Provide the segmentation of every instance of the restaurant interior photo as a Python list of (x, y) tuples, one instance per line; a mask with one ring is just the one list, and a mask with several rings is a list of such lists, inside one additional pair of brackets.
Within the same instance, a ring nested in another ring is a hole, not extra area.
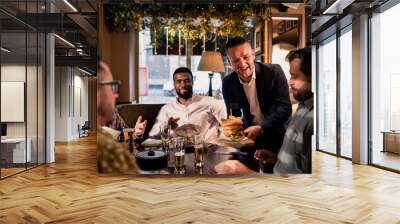
[(400, 2), (396, 0), (236, 0), (195, 1), (175, 0), (0, 0), (0, 115), (1, 133), (0, 156), (0, 223), (315, 223), (400, 223), (400, 108), (400, 102), (395, 96), (400, 93), (400, 72), (396, 64), (400, 35), (396, 25), (400, 18)]

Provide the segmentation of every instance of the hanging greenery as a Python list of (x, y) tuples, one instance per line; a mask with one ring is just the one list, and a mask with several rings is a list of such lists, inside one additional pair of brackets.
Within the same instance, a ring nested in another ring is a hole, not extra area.
[(264, 20), (270, 18), (270, 8), (264, 4), (182, 4), (178, 5), (172, 4), (148, 4), (126, 3), (106, 5), (105, 10), (105, 18), (107, 26), (111, 31), (122, 32), (126, 32), (132, 29), (143, 29), (148, 28), (153, 32), (159, 32), (161, 28), (168, 27), (169, 34), (173, 36), (180, 30), (184, 38), (191, 39), (202, 37), (210, 32), (221, 35), (243, 36), (247, 33), (253, 31), (255, 26), (261, 25)]

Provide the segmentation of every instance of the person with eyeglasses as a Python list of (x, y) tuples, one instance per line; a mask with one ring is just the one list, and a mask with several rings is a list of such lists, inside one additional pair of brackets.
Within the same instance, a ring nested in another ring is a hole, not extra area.
[[(122, 132), (122, 129), (126, 128), (130, 128), (129, 127), (124, 120), (120, 115), (117, 109), (114, 106), (113, 115), (113, 119), (111, 123), (107, 126), (115, 130)], [(142, 121), (142, 116), (139, 116), (136, 123), (134, 128), (135, 132), (135, 140), (140, 138), (144, 134), (147, 122), (147, 120)], [(116, 80), (110, 80), (106, 81), (103, 81), (98, 84), (103, 85), (110, 85), (111, 89), (114, 94), (119, 94), (120, 81)]]
[(97, 165), (99, 173), (138, 173), (138, 168), (134, 156), (130, 154), (127, 146), (116, 141), (113, 137), (104, 127), (108, 126), (113, 120), (116, 98), (118, 97), (119, 81), (113, 79), (112, 73), (109, 68), (104, 62), (100, 61), (98, 65), (98, 69), (97, 78), (98, 82), (97, 91), (97, 116), (98, 120), (97, 137)]

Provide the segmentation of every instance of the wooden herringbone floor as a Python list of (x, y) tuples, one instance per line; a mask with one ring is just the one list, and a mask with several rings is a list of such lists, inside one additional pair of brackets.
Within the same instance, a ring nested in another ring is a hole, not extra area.
[(57, 160), (55, 164), (43, 166), (4, 180), (0, 182), (0, 223), (173, 223), (375, 223), (400, 223), (400, 175), (368, 166), (353, 165), (348, 161), (317, 152), (313, 153), (313, 175), (271, 176), (196, 178), (105, 176), (97, 174), (95, 167), (96, 144), (94, 138), (86, 138), (79, 141), (57, 145), (56, 156)]

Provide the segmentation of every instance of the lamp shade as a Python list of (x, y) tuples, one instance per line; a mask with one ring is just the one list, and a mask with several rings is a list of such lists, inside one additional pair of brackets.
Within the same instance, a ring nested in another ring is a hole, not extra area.
[(222, 57), (220, 52), (208, 51), (204, 51), (202, 54), (198, 68), (199, 71), (204, 71), (221, 72), (225, 72), (225, 67), (223, 62)]

